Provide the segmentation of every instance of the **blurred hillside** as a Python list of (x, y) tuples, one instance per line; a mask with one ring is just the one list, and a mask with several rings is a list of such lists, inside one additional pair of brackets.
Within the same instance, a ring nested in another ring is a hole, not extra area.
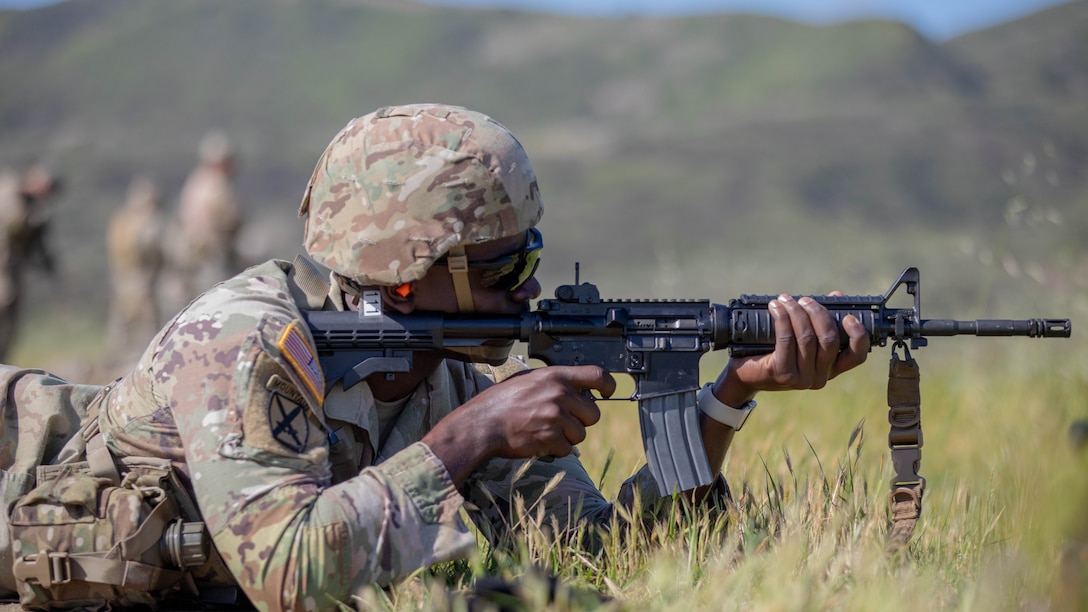
[[(155, 179), (169, 208), (194, 161), (199, 138), (209, 129), (224, 129), (240, 152), (239, 194), (248, 215), (245, 250), (254, 259), (292, 256), (299, 246), (298, 200), (318, 154), (348, 119), (387, 104), (440, 100), (487, 112), (516, 132), (534, 160), (547, 206), (543, 224), (548, 246), (541, 274), (545, 287), (573, 280), (574, 260), (608, 298), (639, 293), (724, 300), (745, 292), (882, 292), (906, 264), (922, 267), (929, 316), (1058, 316), (1053, 299), (1082, 296), (1088, 283), (1084, 238), (1088, 233), (1088, 1), (1065, 5), (1001, 26), (936, 45), (899, 22), (866, 21), (819, 27), (746, 14), (667, 19), (581, 19), (506, 11), (451, 9), (390, 0), (191, 0), (158, 4), (131, 0), (73, 0), (41, 9), (0, 14), (0, 166), (22, 167), (42, 159), (61, 173), (66, 185), (53, 238), (62, 259), (62, 283), (34, 282), (37, 320), (104, 320), (106, 301), (105, 225), (135, 175)], [(1047, 308), (1047, 312), (1012, 312), (1010, 304)]]

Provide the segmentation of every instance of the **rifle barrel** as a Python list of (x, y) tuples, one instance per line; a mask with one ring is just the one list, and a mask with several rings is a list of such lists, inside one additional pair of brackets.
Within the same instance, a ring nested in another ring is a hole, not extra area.
[(1071, 337), (1071, 324), (1069, 319), (1045, 319), (1037, 318), (1020, 320), (992, 319), (968, 320), (948, 320), (936, 319), (922, 320), (920, 326), (921, 336), (951, 336), (960, 335), (995, 336), (1058, 337)]
[[(984, 319), (976, 320), (914, 319), (913, 309), (878, 309), (842, 301), (827, 306), (839, 325), (840, 338), (844, 347), (850, 341), (841, 323), (846, 316), (854, 315), (869, 332), (872, 346), (884, 346), (886, 342), (901, 337), (911, 341), (912, 347), (925, 345), (924, 337), (967, 335), (997, 337), (1001, 336), (1010, 337), (1067, 338), (1071, 336), (1071, 323), (1069, 319), (1036, 318), (1017, 320)], [(713, 314), (714, 328), (713, 345), (715, 349), (729, 347), (732, 355), (741, 356), (768, 353), (776, 343), (774, 322), (764, 304), (746, 304), (741, 307), (728, 307), (714, 305)]]

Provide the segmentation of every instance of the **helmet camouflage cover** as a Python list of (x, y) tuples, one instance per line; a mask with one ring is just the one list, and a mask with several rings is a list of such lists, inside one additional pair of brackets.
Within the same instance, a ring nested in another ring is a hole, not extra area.
[(542, 203), (536, 178), (525, 151), (510, 131), (486, 115), (460, 107), (437, 104), (418, 104), (383, 108), (352, 121), (336, 135), (319, 160), (305, 193), (298, 215), (306, 215), (304, 246), (310, 256), (333, 271), (362, 285), (397, 285), (422, 278), (435, 260), (457, 245), (475, 244), (516, 235), (535, 225), (542, 216)]

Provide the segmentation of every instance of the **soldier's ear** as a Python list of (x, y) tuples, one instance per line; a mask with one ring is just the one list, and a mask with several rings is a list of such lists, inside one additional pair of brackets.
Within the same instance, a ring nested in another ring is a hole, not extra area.
[(415, 310), (415, 297), (413, 283), (405, 283), (397, 287), (387, 286), (381, 286), (380, 289), (384, 304), (390, 306), (395, 310), (403, 314), (409, 314)]

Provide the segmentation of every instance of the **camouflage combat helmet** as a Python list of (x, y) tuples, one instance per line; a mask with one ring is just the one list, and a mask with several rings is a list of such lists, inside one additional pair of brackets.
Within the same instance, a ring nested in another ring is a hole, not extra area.
[(422, 278), (434, 262), (456, 247), (485, 242), (516, 235), (537, 224), (542, 214), (542, 203), (534, 171), (523, 148), (510, 131), (486, 115), (460, 107), (437, 104), (416, 104), (396, 107), (386, 107), (349, 122), (332, 141), (319, 160), (303, 198), (298, 215), (306, 216), (304, 246), (311, 257), (335, 272), (362, 285), (398, 285)]

